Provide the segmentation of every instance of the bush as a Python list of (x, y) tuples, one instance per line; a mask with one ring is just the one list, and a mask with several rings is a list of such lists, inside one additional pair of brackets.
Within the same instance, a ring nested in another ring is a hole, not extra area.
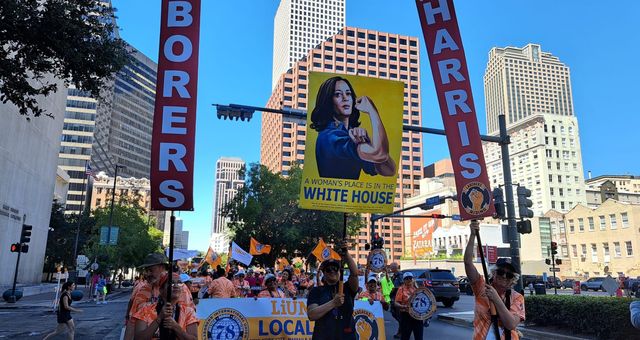
[(599, 339), (630, 339), (637, 336), (637, 332), (631, 324), (629, 306), (633, 299), (629, 298), (622, 298), (587, 296), (540, 295), (540, 296), (525, 296), (526, 325), (552, 326), (567, 329), (575, 333), (581, 333), (587, 335), (594, 335)]

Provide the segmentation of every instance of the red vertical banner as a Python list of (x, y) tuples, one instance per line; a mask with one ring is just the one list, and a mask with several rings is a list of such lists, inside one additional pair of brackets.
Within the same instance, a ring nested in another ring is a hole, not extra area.
[(416, 0), (418, 10), (436, 90), (449, 148), (455, 176), (460, 214), (463, 219), (476, 219), (493, 215), (494, 210), (486, 168), (469, 78), (461, 37), (452, 0)]
[(193, 210), (193, 183), (196, 117), (200, 15), (200, 0), (184, 0), (178, 1), (162, 0), (162, 8), (159, 52), (151, 156), (151, 210)]

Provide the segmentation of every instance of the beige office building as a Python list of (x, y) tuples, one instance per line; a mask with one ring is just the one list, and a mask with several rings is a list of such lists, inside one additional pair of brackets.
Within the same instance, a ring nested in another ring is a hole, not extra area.
[[(115, 193), (115, 202), (119, 201), (120, 197), (124, 196), (131, 202), (137, 202), (138, 206), (141, 207), (148, 216), (155, 218), (156, 222), (155, 227), (160, 230), (164, 230), (165, 219), (167, 224), (169, 220), (167, 216), (168, 212), (150, 210), (150, 180), (146, 178), (141, 178), (129, 177), (127, 178), (118, 176), (117, 179)], [(113, 196), (113, 177), (108, 176), (105, 172), (100, 172), (92, 179), (90, 189), (90, 211), (99, 208), (109, 208)]]
[(597, 208), (590, 208), (584, 205), (578, 205), (564, 215), (565, 229), (571, 268), (570, 276), (584, 279), (590, 277), (603, 276), (610, 274), (615, 277), (622, 275), (633, 277), (640, 276), (640, 210), (640, 205), (620, 202), (609, 198)]
[(636, 204), (640, 204), (640, 176), (628, 175), (602, 175), (594, 178), (590, 178), (585, 181), (587, 200), (587, 206), (595, 208), (610, 198), (618, 201)]
[[(306, 111), (308, 106), (307, 97), (308, 75), (309, 71), (356, 75), (401, 81), (405, 83), (405, 96), (403, 120), (406, 125), (421, 125), (419, 43), (418, 38), (364, 29), (346, 27), (338, 33), (308, 52), (307, 57), (297, 63), (280, 77), (267, 104), (271, 108), (290, 108)], [(286, 175), (294, 162), (303, 163), (306, 132), (306, 121), (302, 119), (284, 117), (278, 114), (264, 113), (262, 123), (261, 162), (272, 171), (281, 172)], [(395, 209), (403, 207), (403, 200), (417, 193), (422, 175), (422, 137), (420, 133), (404, 132), (403, 139), (398, 184), (396, 192)], [(378, 229), (385, 238), (387, 253), (393, 260), (399, 260), (403, 252), (402, 219), (394, 218), (384, 222)], [(368, 252), (364, 250), (364, 245), (370, 238), (370, 232), (367, 228), (360, 231), (358, 238), (358, 245), (354, 253), (360, 263), (365, 263)]]

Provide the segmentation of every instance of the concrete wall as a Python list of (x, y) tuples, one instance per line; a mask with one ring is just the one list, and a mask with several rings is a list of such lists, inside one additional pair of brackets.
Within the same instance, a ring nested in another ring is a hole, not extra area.
[(26, 223), (34, 226), (28, 253), (22, 253), (18, 276), (18, 283), (33, 283), (40, 282), (48, 233), (50, 215), (56, 177), (57, 161), (63, 122), (66, 94), (66, 87), (59, 81), (59, 92), (39, 100), (39, 105), (53, 114), (54, 119), (44, 116), (28, 120), (19, 114), (17, 109), (14, 105), (0, 103), (0, 116), (2, 120), (0, 127), (0, 287), (12, 284), (16, 262), (17, 253), (10, 253), (10, 244), (19, 241), (23, 216), (26, 215)]

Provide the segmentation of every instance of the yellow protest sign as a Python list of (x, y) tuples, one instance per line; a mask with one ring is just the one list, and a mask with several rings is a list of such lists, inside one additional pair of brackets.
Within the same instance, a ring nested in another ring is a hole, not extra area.
[(404, 87), (402, 82), (348, 75), (309, 72), (309, 109), (307, 117), (307, 127), (305, 157), (300, 197), (300, 208), (346, 212), (379, 213), (390, 213), (393, 209), (402, 140), (403, 91)]

